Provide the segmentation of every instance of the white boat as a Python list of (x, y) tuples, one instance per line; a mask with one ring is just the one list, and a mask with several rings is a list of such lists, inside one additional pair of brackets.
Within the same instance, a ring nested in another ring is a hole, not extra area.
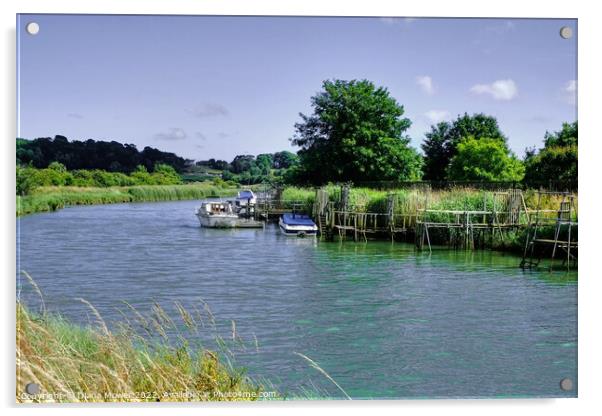
[(279, 228), (284, 235), (301, 237), (306, 236), (317, 236), (318, 228), (308, 215), (292, 213), (285, 213), (279, 220)]
[(263, 228), (263, 222), (241, 216), (234, 211), (232, 204), (233, 203), (220, 201), (204, 201), (197, 210), (196, 214), (202, 227), (213, 228)]

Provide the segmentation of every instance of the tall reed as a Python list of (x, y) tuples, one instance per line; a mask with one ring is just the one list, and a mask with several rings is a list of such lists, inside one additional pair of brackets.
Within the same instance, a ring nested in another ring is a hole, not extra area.
[[(23, 303), (17, 303), (17, 402), (88, 402), (105, 401), (128, 402), (151, 401), (210, 401), (255, 400), (262, 398), (278, 398), (275, 394), (266, 396), (262, 387), (248, 378), (243, 369), (233, 367), (225, 353), (198, 347), (194, 340), (205, 326), (199, 311), (190, 312), (177, 303), (178, 317), (172, 318), (158, 304), (154, 305), (151, 314), (144, 315), (128, 305), (129, 314), (123, 314), (124, 318), (116, 331), (111, 331), (96, 309), (88, 301), (83, 301), (96, 320), (96, 326), (79, 327), (58, 316), (44, 312), (40, 314), (32, 313)], [(39, 386), (39, 395), (26, 394), (26, 385), (33, 382)]]

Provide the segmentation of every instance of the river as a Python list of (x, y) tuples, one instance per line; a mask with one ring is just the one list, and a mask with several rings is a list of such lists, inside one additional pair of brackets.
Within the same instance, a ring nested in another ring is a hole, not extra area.
[[(234, 320), (237, 335), (245, 344), (234, 349), (236, 365), (246, 367), (249, 375), (292, 397), (315, 394), (341, 398), (340, 390), (296, 352), (313, 359), (353, 398), (524, 397), (576, 397), (577, 370), (577, 273), (520, 270), (520, 257), (487, 251), (474, 252), (434, 250), (432, 254), (416, 252), (411, 245), (390, 242), (338, 243), (282, 236), (273, 224), (262, 230), (220, 230), (200, 228), (194, 213), (198, 201), (71, 207), (52, 213), (35, 214), (18, 219), (18, 265), (35, 279), (45, 297), (47, 308), (83, 325), (93, 321), (86, 306), (76, 298), (88, 299), (111, 325), (120, 319), (124, 300), (144, 312), (156, 301), (173, 314), (175, 300), (192, 309), (206, 301), (216, 319), (218, 332), (226, 339), (230, 337)], [(28, 306), (40, 303), (26, 280), (18, 278), (17, 290)], [(559, 381), (567, 376), (573, 380), (575, 388), (567, 393), (559, 388)]]

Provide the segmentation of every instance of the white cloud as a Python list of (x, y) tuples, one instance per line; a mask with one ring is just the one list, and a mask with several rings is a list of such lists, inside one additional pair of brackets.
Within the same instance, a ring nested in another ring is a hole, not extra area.
[(416, 77), (416, 82), (426, 94), (431, 95), (435, 94), (435, 90), (433, 82), (431, 77), (427, 75), (423, 75), (425, 76), (420, 76)]
[(181, 140), (186, 139), (187, 135), (183, 129), (179, 128), (170, 128), (168, 132), (163, 132), (155, 134), (155, 139), (160, 140)]
[(490, 84), (478, 84), (471, 87), (470, 91), (476, 94), (486, 94), (492, 96), (495, 100), (499, 100), (508, 101), (514, 99), (518, 94), (518, 89), (515, 83), (512, 79), (507, 79), (505, 80), (497, 80)]
[(424, 113), (424, 116), (428, 118), (431, 123), (436, 124), (440, 122), (449, 120), (451, 118), (451, 114), (448, 111), (444, 110), (431, 110)]
[(565, 99), (567, 103), (573, 105), (576, 103), (577, 89), (577, 81), (575, 80), (569, 80), (563, 89), (565, 95)]
[(575, 80), (571, 80), (567, 82), (565, 89), (566, 92), (575, 93), (577, 90), (577, 81)]

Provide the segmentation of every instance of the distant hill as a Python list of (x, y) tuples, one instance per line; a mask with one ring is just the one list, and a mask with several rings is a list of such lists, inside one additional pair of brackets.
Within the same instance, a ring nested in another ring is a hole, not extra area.
[(37, 168), (45, 168), (54, 161), (64, 164), (69, 170), (84, 169), (101, 169), (114, 172), (131, 173), (139, 164), (144, 166), (151, 172), (155, 164), (160, 163), (172, 166), (176, 171), (181, 172), (191, 165), (193, 161), (168, 152), (164, 152), (152, 147), (146, 147), (140, 152), (134, 144), (123, 144), (116, 141), (96, 141), (91, 139), (84, 141), (69, 141), (66, 137), (58, 135), (53, 138), (39, 138), (32, 140), (17, 138), (16, 147), (16, 158), (18, 164), (31, 164)]

